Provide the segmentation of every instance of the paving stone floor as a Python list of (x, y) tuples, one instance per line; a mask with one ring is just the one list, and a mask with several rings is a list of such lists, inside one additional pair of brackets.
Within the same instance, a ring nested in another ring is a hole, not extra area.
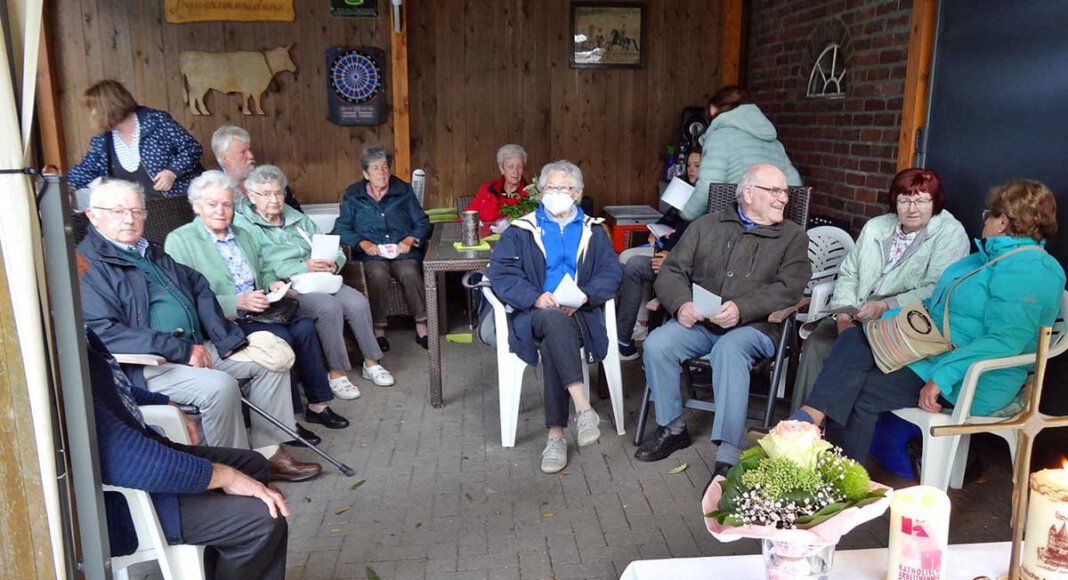
[[(334, 408), (353, 422), (348, 429), (331, 431), (315, 426), (325, 449), (355, 469), (357, 476), (348, 479), (330, 467), (317, 481), (280, 485), (291, 507), (287, 579), (342, 579), (604, 579), (617, 578), (631, 560), (759, 553), (755, 540), (719, 543), (705, 531), (698, 500), (714, 460), (715, 448), (708, 440), (709, 415), (686, 412), (695, 445), (659, 463), (635, 462), (631, 440), (644, 381), (640, 361), (623, 362), (628, 434), (619, 437), (613, 428), (609, 400), (593, 400), (602, 418), (602, 442), (577, 452), (572, 442), (567, 469), (556, 475), (543, 475), (538, 468), (545, 439), (540, 370), (526, 373), (516, 447), (501, 448), (495, 360), (492, 350), (480, 344), (447, 344), (444, 350), (445, 408), (434, 409), (427, 403), (426, 353), (414, 343), (412, 331), (394, 331), (390, 335), (393, 348), (384, 361), (398, 379), (395, 388), (376, 388), (358, 377), (353, 379), (364, 393), (360, 400), (335, 402)], [(982, 478), (951, 494), (954, 504), (950, 543), (1009, 540), (1010, 484), (1009, 455), (1001, 441), (978, 438), (974, 444), (986, 462)], [(843, 539), (839, 549), (885, 547), (888, 523), (885, 517), (857, 529)], [(132, 578), (159, 578), (154, 562), (134, 566)], [(878, 471), (873, 477), (898, 488), (911, 483)], [(667, 472), (683, 461), (690, 467), (678, 475)], [(308, 460), (314, 455), (305, 449), (293, 453)]]

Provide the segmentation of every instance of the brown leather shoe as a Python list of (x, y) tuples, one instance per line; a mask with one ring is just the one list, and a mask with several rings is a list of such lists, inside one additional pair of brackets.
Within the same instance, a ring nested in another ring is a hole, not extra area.
[(321, 473), (322, 467), (319, 463), (309, 462), (301, 462), (283, 450), (279, 450), (268, 460), (269, 473), (272, 481), (288, 481), (292, 482), (303, 481), (316, 477)]

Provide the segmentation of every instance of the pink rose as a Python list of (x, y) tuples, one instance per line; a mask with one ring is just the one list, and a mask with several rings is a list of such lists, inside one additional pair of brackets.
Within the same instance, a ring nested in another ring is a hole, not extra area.
[(809, 470), (815, 469), (819, 455), (833, 446), (824, 440), (818, 427), (808, 422), (787, 420), (781, 422), (774, 427), (768, 435), (759, 440), (759, 444), (770, 458), (786, 458)]

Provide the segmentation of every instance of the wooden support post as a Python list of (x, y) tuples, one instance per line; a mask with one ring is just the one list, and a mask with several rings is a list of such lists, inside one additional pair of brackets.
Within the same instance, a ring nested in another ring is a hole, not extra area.
[(720, 38), (719, 73), (719, 87), (740, 83), (741, 76), (741, 66), (743, 34), (743, 0), (722, 0), (721, 5), (721, 14), (722, 24)]
[(54, 60), (55, 46), (50, 24), (51, 10), (45, 2), (37, 70), (36, 106), (39, 135), (43, 157), (39, 161), (42, 167), (54, 166), (61, 174), (66, 172), (66, 153), (58, 89), (55, 79), (55, 64)]
[(913, 10), (911, 19), (909, 43), (901, 125), (899, 136), (897, 167), (899, 171), (913, 166), (916, 147), (916, 133), (925, 124), (930, 80), (931, 62), (937, 16), (937, 0), (913, 0)]
[(401, 31), (397, 32), (391, 25), (391, 54), (394, 148), (394, 158), (393, 171), (395, 175), (407, 181), (410, 177), (412, 169), (411, 153), (408, 73), (407, 24), (406, 10), (407, 2), (400, 5), (401, 17)]

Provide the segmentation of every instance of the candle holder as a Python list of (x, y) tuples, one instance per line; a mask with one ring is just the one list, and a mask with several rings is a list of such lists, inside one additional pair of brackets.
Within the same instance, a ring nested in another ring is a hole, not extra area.
[(1039, 335), (1033, 379), (1025, 385), (1025, 399), (1027, 403), (1024, 409), (1011, 418), (996, 423), (931, 427), (931, 434), (935, 436), (956, 435), (968, 435), (977, 433), (1012, 430), (1016, 431), (1018, 444), (1013, 468), (1012, 521), (1013, 533), (1008, 580), (1020, 580), (1021, 552), (1029, 490), (1029, 471), (1034, 440), (1041, 431), (1047, 428), (1068, 426), (1068, 417), (1054, 417), (1043, 414), (1039, 410), (1045, 373), (1047, 367), (1052, 328), (1044, 325), (1039, 330)]

